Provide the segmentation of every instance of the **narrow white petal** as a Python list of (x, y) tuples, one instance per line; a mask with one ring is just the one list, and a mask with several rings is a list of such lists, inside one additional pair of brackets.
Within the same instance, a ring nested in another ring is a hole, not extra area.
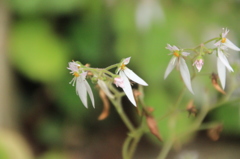
[(88, 108), (87, 101), (87, 90), (83, 81), (82, 80), (81, 76), (77, 78), (76, 83), (76, 90), (77, 94), (80, 98), (83, 104), (86, 108)]
[(227, 68), (229, 71), (234, 72), (228, 61), (226, 57), (221, 50), (222, 49), (218, 49), (218, 57)]
[(171, 72), (176, 65), (176, 59), (173, 63), (172, 61), (175, 59), (177, 58), (176, 57), (172, 57), (172, 58), (169, 63), (166, 70), (164, 75), (164, 79), (168, 78), (167, 77)]
[(90, 97), (93, 107), (95, 108), (94, 98), (93, 93), (91, 89), (91, 88), (86, 80), (83, 81), (86, 89)]
[(125, 65), (127, 65), (130, 61), (131, 57), (127, 57), (129, 58), (125, 58), (122, 63)]
[(190, 55), (190, 53), (186, 52), (181, 52), (181, 55), (186, 56)]
[(119, 76), (120, 74), (120, 76), (123, 80), (124, 81), (124, 85), (123, 90), (128, 98), (135, 107), (136, 105), (136, 104), (133, 94), (131, 85), (128, 79), (122, 70), (121, 72), (120, 70)]
[(223, 89), (225, 88), (226, 78), (226, 68), (224, 64), (222, 62), (220, 58), (218, 58), (217, 61), (217, 66), (218, 74), (220, 81), (221, 84)]
[(110, 92), (105, 82), (101, 80), (98, 80), (98, 84), (99, 86), (103, 91), (109, 98), (114, 98), (113, 94)]
[(148, 86), (148, 84), (142, 79), (131, 70), (127, 68), (123, 70), (125, 71), (124, 72), (127, 77), (133, 81), (139, 84), (146, 86)]
[(220, 39), (219, 41), (217, 41), (214, 45), (218, 47), (219, 45), (220, 47), (221, 41)]
[(222, 43), (229, 48), (236, 51), (240, 51), (240, 48), (239, 48), (228, 39), (227, 38), (225, 43)]
[(192, 89), (191, 82), (190, 74), (186, 63), (185, 64), (185, 60), (182, 58), (180, 58), (179, 66), (181, 75), (184, 82), (186, 86), (192, 94), (194, 94)]

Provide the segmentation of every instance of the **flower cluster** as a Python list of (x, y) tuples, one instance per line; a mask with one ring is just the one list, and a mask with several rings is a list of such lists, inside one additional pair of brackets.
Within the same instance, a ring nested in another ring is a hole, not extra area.
[[(70, 83), (74, 86), (76, 83), (76, 91), (80, 98), (86, 108), (88, 108), (87, 98), (87, 94), (88, 94), (91, 100), (93, 107), (95, 107), (93, 94), (91, 89), (86, 79), (88, 77), (89, 77), (98, 84), (98, 85), (108, 97), (113, 99), (114, 97), (111, 90), (113, 89), (112, 84), (113, 82), (116, 86), (117, 87), (121, 87), (128, 98), (134, 106), (137, 106), (133, 93), (130, 81), (131, 80), (141, 85), (147, 86), (148, 84), (131, 70), (125, 66), (130, 62), (130, 57), (129, 57), (125, 59), (124, 59), (118, 64), (110, 66), (104, 69), (98, 69), (90, 68), (81, 64), (80, 62), (69, 62), (69, 67), (67, 68), (74, 77)], [(116, 72), (116, 74), (111, 73), (111, 72), (107, 70), (116, 67), (117, 67)]]
[[(228, 48), (236, 51), (240, 51), (240, 48), (239, 48), (235, 45), (228, 39), (226, 37), (229, 31), (228, 29), (223, 29), (223, 33), (218, 37), (208, 41), (209, 42), (214, 40), (218, 41), (214, 44), (215, 46), (216, 47), (212, 50), (216, 50), (217, 58), (217, 66), (218, 76), (223, 89), (225, 88), (226, 76), (226, 69), (230, 71), (230, 72), (234, 72), (228, 61), (227, 56), (227, 52)], [(178, 47), (167, 44), (167, 45), (166, 49), (170, 50), (173, 56), (170, 61), (165, 72), (164, 78), (165, 80), (170, 73), (175, 67), (180, 70), (180, 73), (183, 80), (186, 86), (191, 93), (193, 93), (192, 87), (191, 84), (191, 78), (187, 65), (185, 61), (185, 58), (191, 54), (187, 52), (184, 52), (184, 49), (179, 49)], [(195, 61), (194, 60), (193, 66), (197, 66), (196, 67), (199, 73), (200, 72), (204, 63), (204, 61), (203, 56), (212, 52), (211, 49), (206, 48), (203, 44), (196, 48), (200, 48), (199, 51), (196, 49), (190, 50), (194, 52)]]

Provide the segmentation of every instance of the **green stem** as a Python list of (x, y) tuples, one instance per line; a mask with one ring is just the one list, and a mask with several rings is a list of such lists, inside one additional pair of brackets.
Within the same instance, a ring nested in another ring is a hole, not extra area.
[(122, 153), (123, 159), (128, 159), (128, 152), (129, 146), (131, 142), (132, 138), (132, 136), (128, 136), (125, 140), (123, 146)]
[(166, 159), (167, 156), (169, 152), (170, 151), (173, 144), (173, 139), (170, 139), (164, 143), (163, 148), (157, 158), (158, 159)]
[(204, 45), (212, 41), (220, 39), (218, 36), (217, 38), (213, 38), (203, 43)]
[(139, 142), (144, 132), (142, 127), (140, 125), (140, 128), (134, 132), (133, 140), (129, 149), (129, 151), (128, 158), (126, 159), (131, 159), (133, 156), (136, 150), (137, 146), (137, 145)]
[(121, 105), (120, 100), (117, 100), (118, 102), (115, 101), (111, 103), (115, 104), (114, 105), (119, 115), (124, 123), (130, 131), (131, 132), (132, 132), (136, 129), (134, 127), (125, 113), (122, 108), (122, 103)]
[(118, 67), (119, 64), (113, 64), (115, 65), (111, 65), (105, 68), (105, 70), (109, 70), (115, 67)]

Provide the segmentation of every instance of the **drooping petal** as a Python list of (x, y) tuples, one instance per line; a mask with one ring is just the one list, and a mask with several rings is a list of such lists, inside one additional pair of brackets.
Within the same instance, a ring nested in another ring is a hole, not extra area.
[(218, 48), (218, 57), (226, 67), (229, 71), (234, 72), (227, 59), (226, 56), (225, 56), (220, 48)]
[(103, 91), (109, 98), (114, 98), (113, 94), (110, 92), (105, 82), (101, 80), (98, 80), (98, 84), (99, 86)]
[[(176, 65), (176, 57), (173, 56), (168, 65), (164, 75), (164, 79), (168, 78), (167, 77)], [(175, 62), (172, 62), (173, 61)]]
[(135, 107), (136, 105), (136, 104), (133, 94), (131, 85), (127, 77), (123, 71), (120, 71), (119, 76), (120, 74), (120, 76), (124, 81), (124, 87), (122, 88), (128, 98)]
[(123, 70), (126, 76), (133, 81), (139, 84), (146, 86), (148, 86), (148, 84), (142, 79), (131, 70), (127, 68)]
[(240, 51), (240, 48), (239, 48), (228, 39), (227, 38), (225, 43), (222, 44), (224, 45), (231, 49), (236, 51)]
[(194, 93), (192, 89), (191, 82), (190, 74), (186, 63), (184, 59), (182, 58), (180, 58), (179, 65), (181, 75), (184, 82), (186, 86), (193, 95)]
[(221, 83), (223, 90), (225, 88), (226, 78), (226, 68), (224, 64), (223, 64), (221, 59), (219, 58), (217, 58), (217, 64), (218, 76), (220, 80), (220, 84)]
[(88, 93), (88, 94), (90, 97), (93, 107), (95, 108), (95, 105), (93, 93), (91, 89), (91, 88), (86, 80), (83, 81), (83, 82)]
[(76, 80), (76, 90), (77, 94), (80, 98), (83, 104), (86, 108), (88, 108), (87, 101), (87, 90), (83, 81), (82, 80), (81, 76), (79, 76)]

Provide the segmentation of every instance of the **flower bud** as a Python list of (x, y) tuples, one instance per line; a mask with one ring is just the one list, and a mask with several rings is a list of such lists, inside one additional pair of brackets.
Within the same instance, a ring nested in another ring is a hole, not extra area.
[(193, 67), (195, 65), (198, 70), (198, 72), (200, 72), (204, 63), (204, 61), (202, 57), (203, 56), (199, 56), (195, 61), (193, 64)]
[(93, 84), (97, 84), (98, 78), (97, 77), (93, 77), (92, 76), (91, 81)]

